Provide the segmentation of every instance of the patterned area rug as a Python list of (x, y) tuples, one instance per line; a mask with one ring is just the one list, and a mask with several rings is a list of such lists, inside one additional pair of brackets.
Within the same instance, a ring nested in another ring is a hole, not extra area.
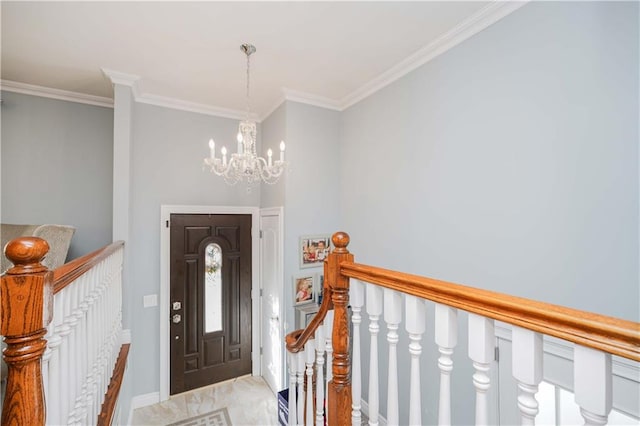
[(199, 416), (172, 423), (166, 426), (232, 426), (228, 412), (226, 408), (222, 408), (213, 411)]

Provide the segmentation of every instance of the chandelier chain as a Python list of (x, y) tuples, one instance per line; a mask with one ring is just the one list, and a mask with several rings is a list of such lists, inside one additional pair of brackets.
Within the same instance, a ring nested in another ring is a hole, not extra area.
[(246, 104), (247, 112), (246, 110), (247, 116), (247, 120), (249, 120), (250, 116), (251, 107), (250, 102), (250, 55), (248, 52), (246, 56), (247, 57), (247, 61), (246, 82)]

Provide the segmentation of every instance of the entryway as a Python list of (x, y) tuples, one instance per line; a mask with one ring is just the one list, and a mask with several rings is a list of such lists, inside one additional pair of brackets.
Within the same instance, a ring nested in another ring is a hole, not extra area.
[(251, 332), (252, 248), (250, 215), (209, 214), (171, 214), (170, 219), (170, 363), (171, 367), (170, 382), (171, 395), (209, 385), (251, 373)]
[[(250, 305), (251, 314), (241, 326), (250, 329), (250, 368), (249, 373), (255, 376), (261, 375), (260, 354), (259, 355), (260, 341), (261, 320), (259, 299), (260, 293), (260, 241), (259, 237), (260, 211), (259, 207), (237, 206), (162, 205), (160, 209), (160, 301), (159, 305), (160, 337), (159, 347), (160, 357), (159, 373), (160, 383), (159, 394), (156, 401), (167, 401), (170, 395), (175, 393), (176, 389), (171, 390), (171, 360), (172, 340), (176, 341), (173, 326), (173, 301), (170, 292), (170, 277), (171, 267), (170, 254), (172, 225), (171, 220), (171, 215), (223, 215), (240, 216), (245, 215), (251, 218), (250, 236), (251, 240), (251, 276)], [(216, 362), (214, 353), (204, 355), (204, 362)], [(190, 268), (195, 271), (198, 269), (194, 263), (190, 263)], [(187, 335), (179, 336), (177, 340), (186, 339)], [(185, 319), (183, 311), (180, 318), (181, 323)], [(215, 349), (215, 345), (207, 344), (210, 348)], [(189, 365), (185, 370), (189, 370), (193, 366)], [(217, 332), (212, 332), (211, 337), (215, 336)], [(206, 241), (202, 247), (209, 246)], [(204, 333), (208, 339), (210, 333)], [(224, 251), (223, 244), (219, 244)], [(224, 258), (222, 268), (224, 272)], [(235, 340), (235, 335), (230, 337)], [(191, 360), (192, 364), (196, 362)]]

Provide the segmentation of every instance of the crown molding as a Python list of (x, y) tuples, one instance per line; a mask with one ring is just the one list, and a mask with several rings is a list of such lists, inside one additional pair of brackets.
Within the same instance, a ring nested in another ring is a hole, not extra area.
[(516, 1), (499, 1), (495, 0), (479, 11), (410, 56), (340, 100), (340, 110), (345, 110), (428, 62), (493, 24), (526, 4), (530, 0)]
[(53, 99), (79, 103), (103, 107), (113, 108), (113, 100), (110, 98), (73, 92), (64, 90), (29, 84), (8, 80), (0, 80), (0, 90), (17, 93), (43, 97)]
[[(242, 111), (193, 102), (146, 93), (136, 95), (135, 99), (137, 102), (142, 103), (179, 110), (198, 113), (237, 120), (244, 120), (246, 117), (246, 111)], [(249, 117), (257, 122), (261, 122), (256, 114), (252, 113)]]
[(135, 89), (139, 80), (140, 80), (140, 76), (132, 74), (129, 74), (105, 68), (101, 68), (101, 70), (106, 77), (115, 85), (116, 84), (127, 86)]
[[(252, 114), (251, 118), (259, 122), (270, 116), (284, 101), (291, 101), (338, 111), (343, 111), (373, 94), (476, 34), (528, 3), (531, 0), (513, 1), (504, 1), (494, 0), (479, 11), (410, 56), (339, 100), (285, 88), (275, 104), (263, 115)], [(140, 92), (139, 85), (141, 80), (140, 76), (103, 68), (102, 72), (112, 83), (131, 87), (134, 98), (136, 102), (174, 109), (239, 120), (243, 120), (247, 116), (245, 111), (236, 110)], [(84, 94), (5, 80), (0, 80), (2, 90), (106, 107), (113, 107), (113, 99)]]
[(340, 104), (340, 102), (333, 99), (317, 95), (285, 88), (282, 89), (284, 96), (285, 100), (297, 102), (311, 105), (333, 110), (340, 111), (343, 109)]
[[(113, 84), (119, 84), (131, 87), (136, 102), (173, 109), (210, 115), (226, 118), (241, 120), (246, 119), (246, 112), (237, 110), (214, 106), (148, 93), (143, 93), (138, 86), (141, 80), (139, 76), (118, 71), (102, 68), (102, 72), (110, 79)], [(250, 118), (257, 120), (255, 114), (251, 114)]]

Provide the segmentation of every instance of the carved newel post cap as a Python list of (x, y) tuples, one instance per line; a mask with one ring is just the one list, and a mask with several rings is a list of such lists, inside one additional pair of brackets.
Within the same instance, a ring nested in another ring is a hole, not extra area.
[(337, 232), (333, 234), (332, 239), (335, 248), (334, 252), (339, 253), (348, 253), (347, 247), (350, 241), (349, 235), (345, 232)]
[(47, 269), (41, 262), (49, 250), (49, 244), (43, 239), (36, 237), (21, 237), (8, 242), (4, 249), (5, 255), (15, 266), (7, 270), (7, 274), (13, 275), (29, 273), (34, 273), (46, 271)]

